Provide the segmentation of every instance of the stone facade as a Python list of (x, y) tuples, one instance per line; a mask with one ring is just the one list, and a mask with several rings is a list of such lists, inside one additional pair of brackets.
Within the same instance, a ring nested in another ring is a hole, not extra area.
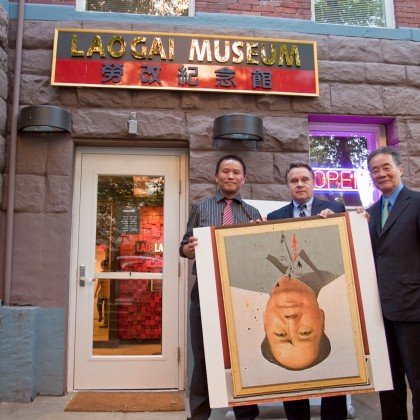
[[(252, 199), (285, 200), (289, 199), (284, 174), (285, 166), (294, 159), (307, 160), (309, 151), (308, 132), (308, 117), (315, 115), (365, 117), (378, 120), (387, 126), (387, 139), (389, 144), (398, 144), (404, 156), (404, 183), (420, 190), (420, 112), (417, 104), (420, 100), (419, 43), (413, 39), (395, 40), (380, 38), (293, 33), (265, 29), (256, 23), (253, 29), (217, 24), (217, 15), (210, 26), (188, 26), (158, 23), (151, 20), (114, 23), (95, 21), (69, 21), (25, 20), (24, 29), (20, 106), (42, 104), (62, 106), (72, 112), (72, 135), (43, 134), (18, 137), (15, 203), (14, 240), (11, 303), (19, 305), (29, 305), (42, 308), (34, 320), (52, 343), (36, 350), (37, 355), (49, 351), (57, 357), (45, 371), (57, 381), (49, 388), (27, 379), (27, 390), (22, 393), (32, 399), (33, 393), (58, 394), (65, 392), (66, 313), (68, 309), (74, 154), (77, 145), (143, 147), (146, 143), (163, 147), (175, 141), (184, 145), (189, 152), (190, 202), (206, 197), (215, 190), (213, 179), (215, 161), (224, 154), (234, 153), (244, 158), (248, 167), (247, 182), (243, 189), (243, 197)], [(55, 27), (67, 27), (161, 32), (215, 34), (221, 35), (316, 40), (318, 47), (320, 97), (311, 97), (120, 89), (54, 87), (50, 85), (51, 61)], [(214, 120), (218, 115), (241, 112), (262, 116), (264, 126), (263, 142), (214, 141), (212, 137)], [(9, 82), (6, 75), (13, 74), (16, 20), (10, 21), (7, 30), (7, 17), (0, 12), (0, 173), (4, 170), (4, 152), (6, 133), (6, 101)], [(139, 123), (138, 136), (128, 136), (127, 122), (131, 112), (136, 112)], [(3, 291), (2, 270), (0, 276), (0, 296)], [(6, 205), (4, 195), (2, 204), (3, 216)], [(5, 252), (1, 241), (0, 256)], [(44, 343), (45, 337), (40, 337), (37, 342)]]
[[(100, 146), (105, 144), (104, 140), (127, 141), (140, 146), (146, 141), (184, 141), (190, 152), (190, 197), (193, 202), (214, 190), (213, 180), (214, 162), (223, 154), (233, 152), (243, 157), (250, 167), (244, 191), (245, 198), (276, 200), (288, 200), (283, 169), (292, 159), (308, 159), (308, 115), (317, 114), (386, 117), (394, 121), (388, 125), (388, 143), (398, 143), (404, 156), (404, 181), (408, 186), (420, 188), (420, 111), (414, 104), (420, 102), (418, 43), (413, 41), (357, 38), (335, 36), (307, 35), (258, 30), (248, 35), (257, 37), (310, 39), (318, 42), (320, 93), (318, 98), (302, 97), (184, 92), (61, 87), (50, 87), (51, 51), (55, 26), (74, 26), (74, 22), (27, 21), (24, 28), (24, 45), (21, 84), (21, 105), (46, 104), (61, 106), (71, 110), (73, 122), (72, 139), (42, 136), (38, 139), (19, 137), (16, 188), (16, 225), (13, 277), (21, 279), (12, 289), (12, 299), (15, 303), (47, 306), (64, 305), (67, 299), (71, 218), (73, 156), (75, 144), (82, 141)], [(213, 121), (216, 117), (233, 111), (263, 116), (264, 142), (214, 142), (212, 138)], [(134, 140), (127, 134), (127, 121), (131, 111), (136, 111), (139, 124), (139, 134)], [(168, 31), (166, 27), (131, 24), (129, 30)], [(35, 294), (30, 286), (38, 282), (39, 277), (48, 276), (52, 268), (55, 273), (54, 282), (38, 284)], [(9, 56), (14, 56), (14, 21), (11, 21)], [(103, 27), (103, 23), (91, 22), (83, 26), (87, 28)], [(206, 33), (206, 27), (189, 28), (190, 32)], [(219, 28), (217, 33), (232, 35), (232, 29)], [(44, 258), (45, 250), (49, 250), (47, 264)], [(44, 260), (36, 271), (32, 268)], [(109, 25), (118, 30), (120, 25)]]

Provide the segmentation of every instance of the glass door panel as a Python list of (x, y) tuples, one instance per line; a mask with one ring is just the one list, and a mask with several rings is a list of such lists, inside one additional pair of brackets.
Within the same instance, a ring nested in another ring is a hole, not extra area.
[[(162, 350), (162, 279), (163, 257), (163, 235), (164, 229), (163, 214), (165, 176), (148, 176), (144, 175), (124, 176), (100, 176), (98, 178), (97, 196), (95, 267), (95, 283), (93, 321), (93, 338), (92, 347), (94, 356), (113, 355), (160, 355)], [(132, 273), (154, 273), (153, 279), (148, 278), (148, 274), (134, 276), (138, 278), (123, 279), (113, 278), (118, 273), (126, 273), (132, 278)]]

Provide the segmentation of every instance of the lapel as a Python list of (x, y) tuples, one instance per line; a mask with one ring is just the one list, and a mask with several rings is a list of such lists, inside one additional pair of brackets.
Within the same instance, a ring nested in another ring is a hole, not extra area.
[(381, 233), (381, 199), (380, 199), (371, 207), (370, 211), (372, 228), (376, 235), (376, 237), (379, 237)]
[[(389, 229), (402, 213), (409, 205), (410, 192), (407, 187), (403, 187), (398, 196), (395, 202), (394, 206), (391, 210), (383, 228), (382, 229), (379, 236), (381, 236)], [(379, 221), (380, 219), (380, 211), (379, 213)]]
[(311, 212), (311, 216), (314, 216), (318, 214), (323, 210), (321, 207), (322, 202), (319, 201), (322, 201), (315, 198), (314, 198), (312, 203)]
[(285, 218), (292, 218), (294, 217), (293, 212), (294, 208), (293, 203), (293, 201), (286, 206), (285, 211)]

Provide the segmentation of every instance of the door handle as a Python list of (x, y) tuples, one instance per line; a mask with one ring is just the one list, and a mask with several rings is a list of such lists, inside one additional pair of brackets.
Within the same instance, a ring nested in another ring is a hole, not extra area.
[(79, 273), (78, 278), (79, 286), (84, 287), (85, 287), (86, 283), (86, 282), (90, 282), (94, 280), (91, 278), (86, 277), (86, 269), (85, 265), (80, 265), (79, 268)]

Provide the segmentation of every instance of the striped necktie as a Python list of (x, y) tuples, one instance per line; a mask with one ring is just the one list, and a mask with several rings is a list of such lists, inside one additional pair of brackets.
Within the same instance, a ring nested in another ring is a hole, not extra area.
[(389, 200), (385, 198), (384, 200), (381, 217), (381, 227), (383, 227), (384, 226), (389, 215), (390, 209), (390, 202)]
[(306, 213), (305, 211), (307, 207), (307, 205), (305, 204), (301, 204), (297, 206), (297, 208), (299, 211), (299, 217), (306, 217)]
[(229, 199), (225, 199), (225, 206), (223, 212), (223, 218), (222, 223), (225, 227), (225, 225), (230, 225), (234, 224), (234, 216), (233, 212), (232, 205), (233, 200)]

